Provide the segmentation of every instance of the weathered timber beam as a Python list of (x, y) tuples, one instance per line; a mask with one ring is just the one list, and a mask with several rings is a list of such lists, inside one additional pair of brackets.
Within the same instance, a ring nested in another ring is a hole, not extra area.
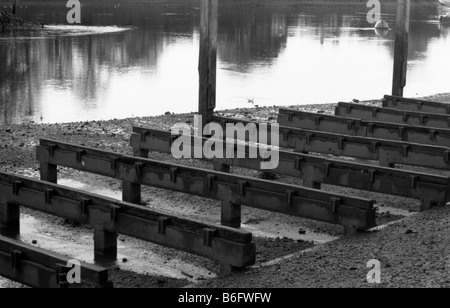
[[(307, 152), (329, 154), (336, 156), (342, 156), (359, 158), (369, 160), (379, 161), (381, 166), (392, 166), (399, 164), (418, 166), (439, 169), (450, 170), (450, 149), (445, 147), (441, 147), (411, 143), (364, 137), (351, 136), (347, 135), (324, 132), (300, 129), (291, 127), (279, 126), (279, 145), (284, 148), (292, 149), (298, 152)], [(215, 117), (215, 121), (224, 125), (227, 123), (238, 123), (260, 125), (256, 123), (233, 118)]]
[[(364, 164), (324, 158), (317, 156), (289, 151), (279, 150), (279, 164), (277, 168), (270, 171), (276, 174), (303, 178), (305, 185), (316, 183), (316, 187), (321, 183), (407, 197), (421, 200), (423, 210), (427, 209), (432, 205), (443, 205), (450, 201), (449, 191), (450, 183), (450, 177), (428, 174), (400, 169), (387, 168)], [(171, 132), (152, 129), (133, 128), (134, 131), (140, 131), (131, 135), (130, 143), (134, 150), (156, 151), (166, 153), (171, 153), (172, 143), (177, 136), (172, 136)], [(244, 158), (237, 158), (237, 153), (241, 151), (240, 147), (235, 148), (234, 158), (226, 158), (225, 154), (220, 158), (209, 159), (203, 155), (202, 159), (216, 164), (251, 169), (260, 171), (261, 160), (257, 158), (250, 158), (249, 153), (257, 151), (254, 146), (246, 144), (244, 151)], [(192, 136), (192, 149), (198, 146), (202, 146), (209, 139), (201, 137), (201, 142), (195, 142), (199, 137)], [(235, 145), (227, 141), (222, 147), (225, 152), (226, 145)]]
[(332, 115), (319, 114), (289, 109), (279, 109), (278, 123), (283, 126), (329, 132), (348, 135), (381, 139), (400, 141), (446, 147), (450, 147), (450, 129), (424, 127), (393, 123), (362, 120)]
[(221, 263), (237, 267), (243, 267), (254, 264), (255, 254), (255, 247), (250, 233), (222, 226), (202, 223), (186, 219), (179, 218), (166, 213), (154, 211), (139, 205), (135, 205), (42, 181), (0, 173), (0, 206), (2, 207), (6, 204), (26, 207), (56, 216), (91, 225), (95, 231), (95, 250), (97, 255), (115, 256), (117, 247), (116, 242), (110, 243), (116, 234), (121, 234), (164, 246), (181, 250), (215, 260)]
[[(41, 139), (40, 146), (37, 147), (37, 157), (41, 164), (49, 164), (68, 167), (88, 172), (105, 175), (133, 183), (161, 188), (217, 200), (233, 204), (239, 204), (260, 209), (337, 224), (348, 225), (361, 229), (367, 229), (375, 226), (374, 217), (373, 200), (361, 199), (338, 194), (328, 193), (298, 186), (279, 183), (196, 168), (189, 167), (152, 160), (120, 155), (65, 143)], [(111, 158), (115, 158), (115, 164), (111, 163)]]
[(108, 280), (108, 270), (98, 266), (80, 262), (80, 274), (81, 284), (75, 284), (71, 285), (67, 280), (67, 273), (73, 268), (67, 266), (70, 258), (32, 246), (25, 244), (15, 240), (0, 236), (0, 276), (1, 276), (28, 286), (38, 288), (48, 288), (81, 287), (85, 286), (96, 287), (112, 287), (112, 285)]
[(413, 111), (393, 109), (350, 103), (346, 103), (340, 102), (335, 110), (335, 114), (344, 117), (360, 118), (361, 119), (375, 121), (396, 123), (417, 126), (423, 126), (448, 129), (450, 126), (450, 116), (445, 114), (441, 114), (418, 112)]
[(446, 114), (450, 114), (450, 104), (438, 102), (423, 100), (407, 98), (396, 96), (385, 95), (382, 102), (382, 106), (388, 108), (409, 111), (414, 111), (428, 113)]

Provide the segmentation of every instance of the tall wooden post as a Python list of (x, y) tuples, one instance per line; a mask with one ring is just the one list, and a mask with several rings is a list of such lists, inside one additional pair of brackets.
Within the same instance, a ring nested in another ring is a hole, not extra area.
[(16, 13), (16, 3), (20, 0), (15, 0), (13, 4), (12, 14), (15, 15)]
[(199, 114), (201, 114), (203, 118), (203, 125), (212, 122), (213, 113), (216, 106), (216, 78), (217, 56), (217, 34), (218, 0), (201, 0), (200, 33), (200, 42), (199, 65)]
[(106, 263), (114, 261), (117, 259), (117, 234), (112, 232), (107, 231), (102, 229), (98, 229), (94, 228), (94, 258), (96, 263)]
[(410, 17), (410, 0), (397, 0), (396, 30), (395, 43), (394, 63), (392, 95), (403, 97), (403, 89), (406, 85), (407, 64), (408, 48), (409, 29)]
[(20, 210), (19, 205), (5, 202), (7, 203), (0, 203), (0, 235), (14, 238), (20, 235)]

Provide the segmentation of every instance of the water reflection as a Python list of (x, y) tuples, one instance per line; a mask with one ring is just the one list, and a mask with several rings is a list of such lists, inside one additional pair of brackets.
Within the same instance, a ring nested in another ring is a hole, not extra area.
[[(176, 112), (196, 111), (197, 91), (198, 32), (198, 8), (189, 6), (143, 5), (122, 1), (120, 10), (108, 3), (84, 5), (82, 20), (84, 26), (116, 26), (128, 30), (110, 32), (111, 28), (83, 28), (77, 33), (54, 28), (35, 32), (0, 35), (0, 123), (15, 123), (27, 121), (60, 122), (162, 114), (167, 111)], [(254, 98), (257, 105), (321, 103), (378, 97), (390, 91), (394, 32), (376, 33), (366, 20), (367, 9), (363, 6), (345, 7), (312, 7), (281, 9), (220, 7), (219, 38), (218, 108), (247, 107), (247, 98)], [(419, 8), (412, 12), (409, 74), (406, 95), (413, 96), (448, 91), (448, 78), (444, 72), (450, 70), (450, 64), (447, 60), (450, 42), (448, 28), (442, 28), (436, 20), (442, 7)], [(48, 24), (62, 24), (65, 20), (66, 8), (62, 5), (47, 7), (32, 5), (18, 12), (24, 16)], [(383, 17), (393, 28), (395, 24), (394, 8), (384, 12)]]

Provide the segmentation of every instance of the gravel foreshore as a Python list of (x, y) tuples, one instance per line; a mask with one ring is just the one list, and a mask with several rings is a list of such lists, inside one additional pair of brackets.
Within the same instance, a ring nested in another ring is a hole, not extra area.
[[(265, 239), (259, 236), (257, 244), (261, 247), (256, 266), (226, 278), (201, 277), (197, 280), (154, 278), (150, 275), (130, 274), (125, 280), (123, 275), (113, 267), (112, 271), (118, 286), (145, 287), (179, 287), (189, 285), (195, 287), (382, 287), (450, 287), (450, 207), (441, 207), (422, 213), (412, 210), (414, 202), (409, 199), (377, 195), (380, 200), (391, 207), (413, 212), (411, 216), (402, 218), (376, 231), (317, 245), (302, 241), (296, 242), (289, 239)], [(128, 144), (132, 125), (163, 129), (169, 129), (173, 124), (181, 122), (192, 124), (193, 114), (171, 115), (116, 120), (53, 124), (26, 123), (14, 125), (0, 125), (0, 171), (38, 178), (39, 167), (35, 159), (35, 148), (41, 137), (54, 139), (126, 154), (133, 154)], [(209, 222), (217, 223), (217, 213), (211, 205), (212, 201), (152, 189), (148, 193), (145, 201), (149, 207), (158, 208), (165, 202), (183, 205), (174, 209), (174, 213), (194, 219), (205, 219)], [(339, 230), (325, 224), (317, 224), (270, 213), (256, 212), (251, 209), (245, 209), (246, 223), (257, 229), (264, 223), (270, 225), (269, 230), (277, 230), (283, 224), (298, 232), (299, 223), (337, 237), (342, 235)], [(36, 233), (43, 232), (48, 233), (56, 224), (63, 227), (62, 232), (57, 235), (67, 241), (74, 241), (83, 237), (87, 231), (76, 226), (32, 212), (21, 214), (34, 216), (41, 225)], [(245, 108), (219, 111), (221, 115), (240, 117), (257, 121), (276, 122), (278, 107)], [(381, 284), (368, 284), (366, 277), (368, 271), (367, 262), (373, 258), (381, 262)], [(335, 104), (305, 106), (290, 106), (320, 113), (332, 113)], [(87, 179), (83, 174), (61, 169), (65, 176), (82, 181)], [(450, 103), (450, 94), (439, 94), (427, 99)], [(120, 184), (94, 178), (95, 183), (120, 189)], [(174, 162), (174, 158), (158, 153), (151, 153), (151, 158)], [(186, 159), (180, 163), (208, 168), (207, 164)], [(180, 257), (177, 253), (160, 250), (161, 254), (170, 256), (166, 262)], [(331, 187), (325, 189), (342, 193), (351, 193), (345, 189)], [(350, 191), (365, 198), (369, 193), (361, 191)], [(381, 104), (380, 100), (360, 102), (367, 104)], [(201, 263), (213, 272), (214, 266)], [(146, 260), (131, 254), (131, 259)], [(125, 243), (133, 243), (127, 238)], [(286, 180), (280, 176), (279, 181)], [(190, 207), (196, 210), (185, 210)]]

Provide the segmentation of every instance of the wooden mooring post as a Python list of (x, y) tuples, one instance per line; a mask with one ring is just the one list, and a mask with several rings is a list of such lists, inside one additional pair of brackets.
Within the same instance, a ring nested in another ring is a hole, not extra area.
[(217, 57), (217, 30), (218, 4), (218, 0), (201, 0), (200, 33), (199, 71), (199, 113), (203, 118), (203, 125), (212, 122), (213, 114), (216, 104), (216, 79)]
[(406, 85), (407, 64), (408, 48), (409, 29), (410, 17), (410, 0), (397, 0), (396, 30), (395, 41), (394, 63), (392, 95), (403, 97), (403, 89)]

